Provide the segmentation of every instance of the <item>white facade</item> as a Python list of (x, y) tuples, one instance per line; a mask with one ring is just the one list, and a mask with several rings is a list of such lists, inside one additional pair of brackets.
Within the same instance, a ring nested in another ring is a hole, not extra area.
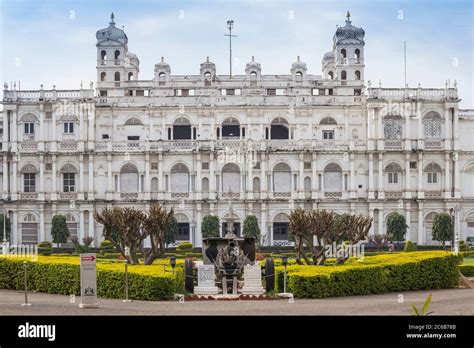
[(22, 91), (5, 87), (3, 97), (3, 125), (0, 173), (2, 207), (11, 217), (14, 243), (50, 240), (51, 216), (61, 213), (67, 216), (70, 229), (80, 237), (93, 236), (97, 245), (103, 240), (101, 226), (94, 223), (93, 212), (109, 206), (133, 206), (145, 209), (155, 202), (174, 207), (180, 224), (180, 238), (201, 246), (201, 220), (208, 214), (218, 215), (222, 220), (229, 212), (229, 195), (241, 224), (248, 214), (256, 214), (268, 245), (288, 245), (286, 232), (287, 214), (296, 207), (327, 209), (374, 216), (373, 233), (384, 233), (386, 217), (394, 210), (404, 214), (409, 224), (408, 239), (421, 244), (432, 244), (430, 231), (433, 214), (459, 206), (462, 239), (474, 233), (474, 110), (460, 110), (456, 85), (439, 88), (387, 88), (364, 85), (364, 30), (353, 26), (348, 16), (345, 26), (338, 28), (333, 40), (333, 49), (324, 55), (321, 75), (311, 75), (299, 57), (287, 75), (263, 75), (261, 65), (253, 60), (247, 64), (244, 75), (217, 75), (215, 65), (207, 59), (201, 66), (199, 75), (172, 75), (170, 66), (162, 59), (155, 67), (153, 80), (139, 80), (139, 59), (128, 51), (128, 38), (111, 20), (110, 26), (97, 32), (97, 81), (95, 89)]

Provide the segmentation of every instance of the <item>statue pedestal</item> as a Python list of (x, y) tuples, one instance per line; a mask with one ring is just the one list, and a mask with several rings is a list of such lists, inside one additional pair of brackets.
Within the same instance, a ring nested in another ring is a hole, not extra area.
[(215, 280), (214, 267), (213, 265), (197, 265), (198, 281), (198, 286), (194, 287), (194, 294), (199, 295), (214, 295), (218, 294), (218, 288), (215, 284)]
[(257, 264), (258, 265), (248, 265), (244, 266), (244, 285), (241, 291), (242, 294), (251, 295), (258, 295), (266, 293), (262, 285), (262, 281), (261, 266)]

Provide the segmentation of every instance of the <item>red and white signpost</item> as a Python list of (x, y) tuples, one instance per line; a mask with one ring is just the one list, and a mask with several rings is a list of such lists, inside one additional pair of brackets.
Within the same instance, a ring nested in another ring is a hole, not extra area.
[(97, 290), (96, 267), (96, 253), (88, 253), (86, 254), (80, 254), (80, 269), (81, 291), (81, 303), (79, 304), (79, 308), (93, 308), (98, 307), (97, 296)]

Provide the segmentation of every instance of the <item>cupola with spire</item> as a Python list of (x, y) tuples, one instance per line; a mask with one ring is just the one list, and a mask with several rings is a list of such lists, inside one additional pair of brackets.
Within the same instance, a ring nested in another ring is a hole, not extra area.
[(295, 80), (300, 82), (306, 79), (307, 66), (306, 63), (302, 62), (299, 55), (298, 57), (297, 55), (297, 61), (292, 64), (291, 69), (290, 71), (293, 78)]

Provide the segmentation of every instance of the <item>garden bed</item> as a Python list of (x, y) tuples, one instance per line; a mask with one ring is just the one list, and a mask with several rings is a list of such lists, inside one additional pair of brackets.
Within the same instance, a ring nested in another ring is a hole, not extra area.
[[(39, 256), (36, 262), (28, 261), (28, 288), (33, 291), (67, 295), (73, 294), (80, 295), (80, 261), (78, 256)], [(178, 262), (174, 275), (167, 260), (158, 260), (151, 266), (139, 265), (129, 266), (129, 298), (137, 300), (163, 300), (172, 299), (176, 292), (181, 292), (183, 287), (183, 280), (182, 262)], [(98, 296), (105, 298), (124, 298), (125, 294), (124, 275), (124, 262), (97, 259), (97, 282)], [(4, 258), (0, 257), (0, 288), (22, 290), (24, 286), (23, 259), (10, 257)]]
[[(463, 257), (440, 251), (431, 252), (418, 252), (385, 254), (374, 256), (368, 256), (361, 260), (351, 258), (343, 265), (336, 265), (329, 263), (323, 266), (291, 265), (287, 266), (287, 292), (293, 293), (295, 297), (304, 298), (318, 298), (386, 293), (395, 292), (419, 290), (454, 288), (458, 286), (459, 277), (458, 266)], [(275, 272), (276, 282), (276, 291), (283, 292), (283, 266), (277, 265)]]

